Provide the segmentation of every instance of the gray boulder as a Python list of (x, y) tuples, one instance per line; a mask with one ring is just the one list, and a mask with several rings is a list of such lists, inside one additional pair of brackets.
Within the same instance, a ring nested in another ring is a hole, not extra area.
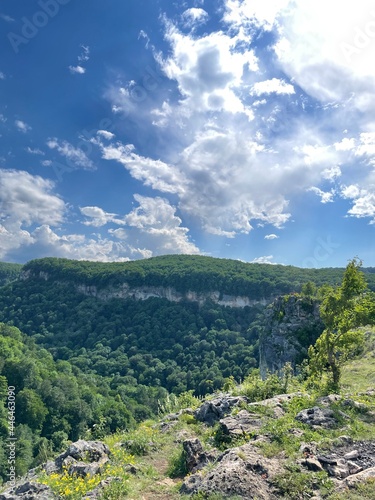
[(32, 481), (28, 481), (8, 489), (3, 492), (0, 496), (0, 500), (22, 500), (20, 499), (29, 500), (56, 500), (57, 498), (48, 486)]
[(109, 459), (108, 457), (110, 453), (108, 446), (99, 441), (91, 441), (79, 440), (68, 447), (66, 451), (57, 457), (54, 462), (49, 461), (44, 465), (44, 469), (47, 473), (56, 472), (61, 472), (65, 467), (71, 475), (76, 474), (83, 477), (89, 474), (93, 475), (99, 473), (102, 467)]
[(214, 452), (205, 452), (201, 443), (199, 439), (188, 439), (183, 442), (183, 448), (185, 452), (186, 456), (186, 463), (187, 469), (189, 473), (193, 472), (194, 473), (203, 468), (211, 462), (215, 461), (216, 455)]
[(229, 414), (234, 407), (238, 406), (240, 402), (247, 403), (249, 402), (248, 398), (241, 396), (233, 396), (223, 395), (209, 401), (205, 401), (199, 409), (195, 411), (194, 415), (197, 420), (205, 423), (212, 426), (214, 424), (225, 416)]
[(274, 459), (268, 459), (259, 454), (258, 450), (249, 443), (240, 447), (230, 449), (220, 455), (213, 469), (204, 473), (197, 473), (187, 477), (184, 482), (181, 488), (181, 493), (188, 494), (194, 494), (200, 492), (205, 494), (220, 493), (224, 496), (237, 496), (247, 499), (256, 498), (259, 500), (273, 500), (277, 498), (275, 494), (270, 480), (276, 474), (282, 471), (278, 461)]
[[(312, 427), (320, 427), (328, 429), (337, 426), (338, 422), (333, 411), (329, 408), (322, 408), (315, 406), (315, 407), (303, 410), (297, 414), (296, 419), (297, 420)], [(342, 416), (346, 416), (346, 415), (342, 413)]]
[(225, 417), (225, 418), (220, 420), (220, 426), (222, 433), (231, 437), (237, 437), (246, 435), (252, 433), (257, 434), (262, 424), (262, 422), (258, 415), (252, 414), (245, 410), (241, 410), (237, 415)]

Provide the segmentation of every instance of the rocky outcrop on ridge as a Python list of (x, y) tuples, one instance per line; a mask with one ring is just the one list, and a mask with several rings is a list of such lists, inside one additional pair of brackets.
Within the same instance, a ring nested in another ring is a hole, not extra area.
[(322, 332), (324, 328), (319, 312), (318, 302), (310, 297), (301, 296), (296, 294), (277, 297), (267, 308), (264, 313), (263, 327), (260, 336), (260, 341), (259, 352), (260, 356), (259, 365), (262, 378), (266, 377), (267, 371), (272, 372), (281, 372), (286, 363), (291, 363), (293, 366), (307, 356), (306, 346), (313, 344)]

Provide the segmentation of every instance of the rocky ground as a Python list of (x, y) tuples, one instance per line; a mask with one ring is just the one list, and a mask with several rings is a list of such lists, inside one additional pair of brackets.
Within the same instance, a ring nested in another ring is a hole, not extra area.
[[(33, 470), (14, 487), (6, 489), (0, 495), (0, 500), (34, 499), (49, 500), (60, 498), (109, 499), (173, 499), (182, 498), (217, 499), (221, 498), (270, 500), (281, 498), (348, 499), (353, 491), (361, 491), (361, 498), (375, 499), (375, 411), (374, 391), (348, 398), (334, 395), (314, 399), (300, 393), (281, 395), (255, 403), (242, 396), (223, 394), (204, 402), (196, 409), (185, 409), (165, 417), (162, 421), (153, 424), (154, 442), (150, 442), (137, 463), (121, 463), (122, 476), (108, 476), (109, 467), (115, 456), (107, 445), (100, 441), (80, 441), (73, 443), (60, 455), (42, 466), (45, 475), (64, 474), (83, 479), (98, 477), (95, 487), (80, 496), (58, 495), (47, 485), (39, 483), (41, 470)], [(116, 443), (117, 448), (134, 448), (134, 439)], [(171, 454), (178, 450), (179, 454), (172, 467), (167, 465)], [(120, 483), (126, 481), (130, 488), (121, 490)]]

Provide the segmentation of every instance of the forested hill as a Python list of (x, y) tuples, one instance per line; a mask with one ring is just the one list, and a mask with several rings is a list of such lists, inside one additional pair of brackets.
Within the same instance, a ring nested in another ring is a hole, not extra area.
[[(310, 269), (304, 269), (291, 266), (246, 263), (241, 261), (192, 255), (168, 255), (142, 260), (118, 263), (105, 263), (52, 258), (47, 258), (30, 261), (23, 268), (24, 276), (41, 277), (60, 282), (72, 282), (78, 284), (93, 285), (100, 289), (110, 286), (115, 286), (125, 283), (132, 287), (146, 286), (165, 287), (171, 287), (182, 293), (189, 291), (202, 292), (218, 291), (223, 294), (238, 296), (249, 296), (256, 299), (299, 291), (304, 283), (311, 281), (320, 286), (326, 283), (335, 285), (341, 281), (344, 269), (336, 268)], [(364, 269), (370, 289), (375, 290), (375, 268)]]
[(23, 266), (21, 264), (17, 264), (0, 262), (0, 286), (2, 286), (13, 280), (17, 279), (19, 276)]

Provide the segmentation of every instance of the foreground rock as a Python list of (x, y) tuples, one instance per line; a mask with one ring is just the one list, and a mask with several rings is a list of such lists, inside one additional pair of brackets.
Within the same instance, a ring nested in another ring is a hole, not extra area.
[[(61, 454), (53, 461), (49, 461), (42, 466), (47, 474), (56, 473), (62, 473), (65, 468), (70, 475), (76, 475), (81, 477), (92, 476), (101, 472), (104, 464), (108, 462), (110, 452), (108, 446), (99, 441), (89, 441), (79, 440), (69, 446), (65, 452)], [(24, 479), (18, 482), (16, 486), (6, 489), (0, 496), (0, 500), (54, 500), (58, 498), (53, 493), (49, 487), (32, 480)], [(110, 480), (102, 481), (96, 489), (86, 495), (87, 498), (94, 499), (99, 498), (100, 491), (114, 478), (110, 478)], [(30, 470), (27, 477), (37, 478), (35, 470)]]
[[(315, 405), (315, 407), (306, 409), (299, 412), (295, 418), (297, 420), (314, 428), (318, 427), (328, 429), (335, 428), (339, 422), (334, 411), (329, 408), (321, 408)], [(339, 412), (340, 416), (344, 418), (349, 418), (344, 412)]]
[(264, 458), (254, 446), (247, 444), (242, 446), (230, 449), (220, 455), (213, 469), (204, 474), (198, 473), (187, 477), (184, 482), (181, 488), (181, 493), (188, 494), (194, 494), (200, 492), (205, 494), (220, 493), (226, 496), (237, 495), (243, 498), (256, 498), (260, 500), (272, 500), (278, 498), (271, 482), (273, 476), (283, 470), (280, 465), (278, 460)]
[(108, 462), (110, 452), (108, 446), (99, 441), (90, 441), (80, 440), (71, 444), (64, 453), (60, 454), (54, 461), (48, 461), (44, 466), (44, 470), (49, 474), (55, 472), (61, 473), (65, 469), (67, 469), (70, 475), (77, 475), (83, 477), (95, 475), (101, 472), (103, 465)]
[(22, 500), (20, 499), (29, 500), (56, 500), (58, 497), (54, 495), (50, 488), (48, 486), (31, 481), (27, 481), (12, 488), (10, 488), (3, 492), (0, 496), (0, 500)]
[(183, 448), (185, 452), (186, 456), (186, 466), (189, 473), (194, 473), (203, 468), (207, 465), (215, 460), (217, 455), (213, 452), (205, 452), (202, 445), (198, 438), (194, 439), (188, 439), (183, 442)]
[(197, 420), (211, 426), (221, 419), (229, 414), (233, 408), (237, 406), (241, 403), (248, 403), (249, 401), (247, 397), (241, 396), (234, 396), (224, 395), (208, 401), (205, 401), (199, 409), (195, 411), (194, 415)]
[(230, 437), (238, 437), (250, 435), (257, 435), (262, 424), (262, 421), (257, 414), (252, 414), (245, 410), (241, 410), (237, 415), (225, 417), (225, 418), (220, 420), (220, 428), (222, 433)]

